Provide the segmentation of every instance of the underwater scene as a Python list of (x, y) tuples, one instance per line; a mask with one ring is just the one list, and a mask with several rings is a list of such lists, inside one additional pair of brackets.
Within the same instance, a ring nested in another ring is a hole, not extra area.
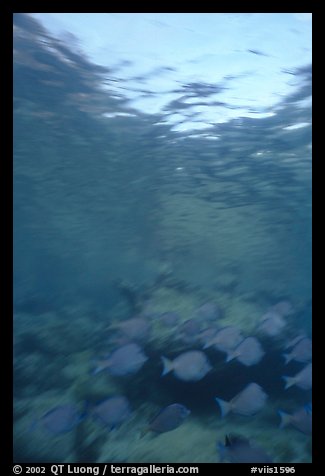
[(24, 14), (13, 14), (14, 121), (13, 196), (14, 462), (98, 463), (103, 462), (132, 463), (312, 463), (312, 362), (311, 193), (312, 119), (311, 14), (277, 13), (198, 13)]

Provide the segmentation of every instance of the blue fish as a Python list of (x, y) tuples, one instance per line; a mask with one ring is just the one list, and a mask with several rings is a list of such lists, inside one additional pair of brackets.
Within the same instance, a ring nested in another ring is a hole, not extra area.
[(312, 357), (312, 340), (306, 337), (307, 338), (303, 338), (296, 343), (289, 353), (283, 354), (283, 356), (286, 360), (286, 364), (291, 361), (293, 360), (299, 362), (306, 363), (311, 361)]
[(226, 401), (216, 397), (215, 400), (220, 407), (221, 417), (225, 417), (228, 413), (232, 412), (238, 414), (247, 416), (251, 416), (258, 412), (265, 404), (267, 397), (267, 395), (259, 385), (253, 382), (249, 384), (238, 394), (229, 401)]
[(176, 312), (170, 311), (169, 312), (165, 312), (160, 315), (159, 318), (160, 321), (164, 326), (169, 327), (173, 327), (177, 325), (180, 319), (180, 315)]
[(310, 390), (312, 387), (312, 365), (311, 363), (307, 365), (304, 368), (294, 376), (285, 376), (281, 377), (285, 380), (285, 389), (287, 389), (294, 385), (304, 390)]
[(259, 363), (265, 354), (265, 353), (259, 341), (254, 337), (248, 337), (242, 341), (234, 350), (229, 351), (227, 357), (226, 362), (229, 362), (231, 360), (236, 359), (244, 365), (249, 366)]
[(227, 460), (231, 463), (272, 463), (273, 461), (270, 455), (268, 455), (264, 449), (254, 443), (251, 443), (248, 439), (238, 435), (229, 435), (225, 437), (225, 444), (218, 442), (217, 447), (219, 450), (220, 458), (220, 462)]
[(135, 343), (129, 343), (119, 347), (115, 350), (105, 359), (96, 362), (96, 367), (92, 372), (93, 376), (106, 369), (111, 375), (118, 376), (133, 374), (137, 373), (148, 359), (139, 345)]
[(303, 406), (305, 407), (300, 408), (291, 414), (287, 413), (283, 411), (279, 410), (278, 413), (281, 419), (280, 428), (284, 428), (286, 426), (290, 425), (298, 430), (303, 433), (309, 435), (312, 433), (312, 415), (308, 408), (308, 405)]
[(108, 398), (102, 401), (97, 403), (90, 411), (92, 417), (110, 430), (119, 427), (123, 422), (129, 418), (131, 414), (131, 410), (129, 402), (126, 397), (120, 395), (116, 395)]
[(172, 371), (177, 378), (184, 381), (198, 381), (205, 377), (206, 374), (212, 370), (209, 360), (203, 352), (194, 350), (185, 352), (179, 355), (172, 361), (163, 356), (161, 356), (164, 367), (162, 377)]
[(190, 414), (190, 410), (183, 405), (178, 403), (175, 403), (163, 408), (150, 422), (147, 428), (143, 430), (141, 436), (143, 436), (146, 432), (151, 431), (157, 434), (168, 432), (173, 430), (180, 426), (183, 422)]
[(77, 406), (73, 404), (65, 404), (56, 407), (50, 410), (38, 419), (34, 421), (30, 430), (34, 430), (38, 424), (50, 434), (54, 435), (58, 435), (70, 432), (86, 417), (87, 411), (80, 412)]
[(150, 425), (151, 431), (162, 432), (170, 431), (179, 426), (190, 413), (190, 410), (181, 404), (176, 403), (168, 406), (161, 410), (157, 416), (151, 421)]

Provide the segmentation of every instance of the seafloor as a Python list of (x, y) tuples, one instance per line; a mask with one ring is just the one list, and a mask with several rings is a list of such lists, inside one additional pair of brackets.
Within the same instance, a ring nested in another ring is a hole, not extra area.
[[(222, 291), (214, 291), (207, 294), (189, 289), (176, 282), (171, 273), (166, 272), (156, 284), (142, 296), (124, 283), (120, 288), (129, 291), (121, 295), (121, 301), (108, 314), (92, 311), (90, 304), (84, 303), (54, 311), (38, 312), (36, 316), (19, 310), (14, 315), (15, 337), (14, 382), (14, 449), (16, 461), (35, 462), (171, 462), (175, 463), (196, 462), (220, 462), (216, 442), (223, 442), (226, 434), (233, 433), (242, 435), (259, 444), (278, 462), (288, 463), (311, 462), (311, 438), (290, 426), (280, 429), (279, 408), (289, 412), (310, 401), (310, 392), (293, 387), (285, 391), (281, 375), (294, 375), (302, 366), (294, 362), (285, 366), (282, 355), (285, 343), (297, 333), (296, 318), (304, 310), (304, 303), (295, 303), (294, 313), (288, 317), (285, 335), (272, 339), (259, 336), (266, 353), (261, 362), (248, 368), (235, 361), (225, 363), (224, 354), (210, 348), (205, 351), (213, 366), (213, 371), (199, 382), (182, 382), (172, 375), (162, 376), (161, 354), (172, 357), (187, 349), (203, 349), (199, 343), (184, 343), (179, 332), (181, 323), (193, 316), (198, 306), (207, 301), (218, 303), (222, 311), (219, 325), (238, 325), (245, 335), (256, 335), (256, 327), (261, 316), (266, 310), (266, 303), (250, 294), (237, 295), (230, 285)], [(136, 304), (152, 323), (150, 337), (142, 345), (149, 358), (142, 369), (134, 375), (113, 378), (106, 371), (92, 376), (91, 367), (94, 360), (115, 347), (112, 330), (116, 322), (132, 315), (130, 300), (132, 293)], [(76, 403), (81, 409), (86, 402), (95, 402), (116, 394), (127, 395), (132, 407), (132, 416), (118, 428), (110, 431), (88, 417), (68, 434), (56, 436), (46, 432), (38, 422), (42, 415), (52, 408), (63, 403)], [(215, 395), (229, 400), (246, 384), (253, 381), (259, 383), (268, 395), (267, 405), (255, 416), (247, 417), (231, 414), (221, 419), (219, 409), (214, 400)], [(174, 402), (185, 404), (191, 411), (191, 415), (175, 430), (157, 435), (150, 432), (140, 437), (149, 420), (163, 407)], [(167, 311), (176, 311), (180, 316), (180, 324), (168, 327), (163, 326), (158, 316)]]

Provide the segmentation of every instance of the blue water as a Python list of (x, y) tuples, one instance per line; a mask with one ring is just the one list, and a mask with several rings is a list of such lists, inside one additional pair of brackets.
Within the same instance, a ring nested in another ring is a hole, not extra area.
[[(279, 430), (278, 409), (290, 412), (311, 401), (311, 391), (295, 387), (284, 391), (283, 375), (295, 375), (304, 365), (296, 361), (285, 366), (282, 354), (289, 339), (300, 333), (311, 334), (311, 126), (287, 130), (288, 123), (311, 123), (311, 66), (305, 65), (293, 72), (301, 87), (283, 100), (275, 115), (262, 119), (242, 118), (215, 125), (208, 133), (219, 137), (219, 141), (172, 130), (161, 116), (132, 111), (133, 116), (102, 117), (103, 110), (119, 111), (126, 107), (124, 98), (100, 87), (105, 72), (66, 46), (59, 52), (46, 48), (45, 32), (24, 15), (17, 15), (14, 42), (14, 380), (14, 452), (16, 461), (163, 462), (220, 462), (215, 443), (234, 430), (262, 445), (277, 462), (311, 462), (311, 438), (290, 426)], [(213, 301), (222, 308), (221, 326), (238, 325), (245, 336), (258, 335), (267, 354), (257, 366), (245, 367), (237, 362), (226, 364), (222, 352), (206, 350), (214, 371), (197, 383), (185, 383), (172, 376), (162, 378), (161, 354), (172, 358), (184, 351), (203, 348), (199, 342), (183, 342), (178, 326), (170, 328), (160, 325), (159, 315), (170, 310), (180, 313), (180, 324), (194, 316), (200, 304)], [(94, 402), (118, 393), (127, 396), (134, 411), (132, 418), (113, 433), (96, 425), (91, 416), (66, 435), (48, 435), (41, 425), (30, 433), (31, 422), (62, 403), (74, 403), (82, 409), (86, 400)], [(117, 348), (112, 325), (140, 314), (151, 322), (151, 337), (141, 343), (150, 359), (136, 375), (113, 377), (105, 372), (93, 377), (90, 370), (92, 360)], [(254, 418), (234, 415), (222, 419), (213, 397), (230, 399), (252, 380), (260, 384), (269, 396), (266, 408)], [(187, 406), (192, 414), (174, 432), (139, 439), (139, 434), (161, 407), (178, 402)], [(274, 338), (259, 336), (257, 329), (260, 317), (280, 301), (289, 301), (293, 310), (285, 317), (286, 329)], [(198, 100), (204, 90), (196, 89)]]

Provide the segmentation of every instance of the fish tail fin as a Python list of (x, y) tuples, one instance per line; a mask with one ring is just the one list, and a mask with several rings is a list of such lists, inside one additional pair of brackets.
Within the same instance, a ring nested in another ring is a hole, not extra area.
[(107, 361), (102, 360), (98, 360), (96, 361), (92, 362), (93, 366), (90, 372), (91, 375), (96, 375), (109, 367), (109, 365)]
[(91, 375), (93, 375), (93, 376), (98, 374), (99, 373), (105, 369), (102, 366), (98, 365), (96, 367), (91, 370)]
[(223, 418), (224, 417), (229, 413), (231, 408), (231, 404), (230, 403), (223, 400), (219, 398), (215, 397), (216, 402), (219, 404), (220, 409), (221, 413), (221, 417)]
[(229, 362), (237, 357), (237, 354), (235, 352), (231, 351), (227, 353), (227, 356), (225, 362)]
[(287, 413), (280, 410), (277, 412), (281, 419), (280, 423), (279, 428), (283, 428), (289, 424), (291, 420), (291, 415)]
[(292, 358), (291, 354), (282, 354), (282, 356), (283, 356), (285, 360), (285, 364), (288, 364), (292, 359)]
[(203, 351), (204, 350), (213, 346), (213, 340), (208, 340), (208, 341), (204, 343), (203, 347)]
[(295, 385), (296, 380), (295, 377), (292, 377), (284, 376), (282, 377), (285, 382), (285, 390), (289, 388), (294, 385)]
[(173, 362), (169, 359), (165, 358), (167, 357), (162, 356), (161, 358), (163, 365), (163, 371), (161, 375), (162, 376), (166, 375), (167, 374), (172, 371), (173, 367)]

